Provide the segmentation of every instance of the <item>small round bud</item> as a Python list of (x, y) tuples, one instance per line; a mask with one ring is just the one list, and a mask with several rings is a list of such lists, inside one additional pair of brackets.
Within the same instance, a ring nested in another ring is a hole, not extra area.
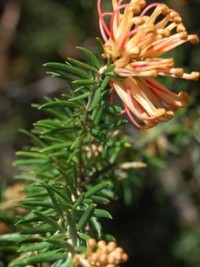
[(116, 265), (114, 264), (107, 264), (106, 267), (116, 267)]
[(126, 262), (128, 259), (128, 255), (125, 253), (123, 253), (121, 258), (122, 262)]
[(105, 266), (107, 264), (108, 260), (108, 255), (106, 253), (102, 253), (99, 257), (99, 261), (101, 264), (101, 265)]
[(118, 246), (115, 250), (115, 253), (120, 253), (121, 255), (124, 251), (123, 248), (119, 247)]
[(117, 267), (115, 266), (117, 265), (113, 264), (110, 263), (105, 266), (107, 267)]
[(95, 248), (97, 243), (95, 239), (89, 239), (87, 243), (88, 247), (93, 248)]
[(115, 254), (113, 251), (112, 253), (108, 255), (108, 263), (110, 264), (114, 264), (115, 262)]
[(105, 247), (106, 246), (106, 242), (104, 240), (100, 240), (97, 244), (99, 248)]
[(113, 251), (117, 246), (116, 242), (112, 241), (108, 243), (107, 247), (109, 252)]

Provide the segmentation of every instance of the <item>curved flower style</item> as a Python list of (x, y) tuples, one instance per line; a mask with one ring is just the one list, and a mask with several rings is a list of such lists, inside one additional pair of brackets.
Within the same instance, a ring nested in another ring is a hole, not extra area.
[[(200, 39), (195, 35), (188, 35), (179, 14), (164, 4), (160, 3), (154, 3), (147, 6), (145, 0), (130, 0), (128, 4), (125, 0), (112, 0), (113, 12), (102, 12), (101, 7), (101, 0), (98, 0), (99, 26), (104, 42), (104, 50), (103, 57), (112, 61), (115, 65), (115, 72), (118, 77), (111, 80), (111, 84), (113, 91), (111, 98), (112, 103), (115, 91), (122, 101), (126, 112), (132, 122), (139, 128), (149, 128), (161, 122), (167, 121), (172, 118), (176, 109), (184, 107), (188, 104), (189, 98), (186, 92), (181, 92), (177, 94), (169, 90), (154, 78), (160, 76), (168, 76), (192, 80), (196, 80), (200, 77), (198, 72), (193, 72), (189, 74), (184, 73), (183, 68), (175, 68), (175, 64), (173, 58), (161, 58), (162, 55), (174, 48), (186, 42), (194, 44), (198, 43)], [(108, 27), (106, 22), (110, 22)]]

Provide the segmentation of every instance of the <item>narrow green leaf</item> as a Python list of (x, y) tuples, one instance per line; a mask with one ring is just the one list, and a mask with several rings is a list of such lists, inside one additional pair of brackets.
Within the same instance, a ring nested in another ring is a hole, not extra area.
[(101, 93), (102, 89), (101, 86), (97, 88), (94, 94), (92, 101), (90, 105), (89, 110), (90, 111), (96, 107), (99, 103), (101, 99)]
[(67, 188), (57, 188), (54, 186), (49, 186), (51, 189), (53, 191), (66, 202), (66, 201), (69, 203), (65, 204), (70, 208), (72, 207), (72, 201), (70, 197), (69, 198), (68, 193), (66, 189)]
[(41, 212), (37, 211), (34, 211), (34, 212), (38, 217), (38, 218), (52, 226), (53, 229), (54, 227), (54, 230), (64, 232), (64, 230), (55, 220), (55, 219), (50, 218), (52, 217), (47, 216)]
[(72, 77), (70, 73), (67, 73), (62, 71), (56, 70), (56, 72), (49, 71), (45, 72), (53, 77), (61, 79), (65, 82), (70, 85), (71, 83), (74, 79), (74, 77)]
[(66, 148), (71, 144), (68, 142), (69, 143), (65, 142), (63, 143), (56, 144), (49, 146), (48, 146), (44, 148), (41, 150), (40, 151), (41, 153), (48, 152), (55, 150), (62, 149), (62, 148)]
[(86, 241), (88, 241), (91, 237), (88, 235), (84, 233), (79, 233), (80, 238)]
[(77, 225), (77, 230), (80, 231), (78, 230), (83, 230), (91, 218), (93, 214), (95, 206), (94, 204), (91, 205), (87, 207), (87, 208), (80, 219)]
[(39, 158), (46, 159), (46, 156), (45, 155), (40, 153), (41, 152), (27, 151), (19, 151), (15, 153), (17, 154), (15, 155), (19, 156), (30, 157), (35, 158)]
[(109, 189), (110, 186), (111, 186), (111, 182), (109, 185), (110, 185), (108, 188), (104, 188), (101, 192), (101, 196), (111, 199), (115, 198), (114, 197), (114, 191)]
[(93, 67), (90, 65), (84, 63), (78, 60), (72, 58), (68, 58), (68, 61), (72, 64), (77, 66), (86, 70), (93, 71), (91, 72), (97, 73), (97, 69)]
[(25, 258), (19, 257), (21, 258), (16, 259), (10, 263), (9, 267), (23, 267), (23, 266), (35, 264), (42, 263), (46, 262), (46, 263), (61, 259), (66, 259), (67, 257), (67, 255), (63, 252), (64, 253), (59, 252), (55, 252), (54, 251), (50, 252), (40, 253), (40, 254), (28, 257), (26, 256), (28, 255), (22, 256)]
[(97, 217), (103, 218), (112, 219), (112, 218), (111, 214), (107, 211), (103, 209), (95, 209), (94, 211), (94, 215)]
[(89, 50), (85, 48), (79, 47), (77, 47), (84, 55), (89, 64), (90, 64), (96, 68), (99, 69), (100, 67), (100, 63), (97, 57)]
[(0, 236), (0, 244), (3, 243), (7, 242), (11, 242), (12, 244), (12, 242), (17, 243), (21, 242), (25, 239), (24, 238), (21, 234), (16, 233), (12, 233), (10, 234), (5, 234)]
[[(28, 223), (33, 222), (37, 222), (38, 220), (38, 216), (37, 216), (33, 214), (29, 214), (22, 219), (17, 222), (16, 225)], [(46, 215), (53, 214), (54, 210), (55, 209), (49, 209), (42, 212)]]
[(22, 203), (23, 206), (39, 207), (51, 208), (53, 207), (52, 203), (48, 202), (40, 201), (24, 200)]
[(87, 86), (88, 85), (93, 85), (98, 83), (99, 82), (92, 79), (80, 79), (78, 80), (74, 80), (72, 83), (72, 84), (77, 85), (83, 86), (83, 85)]
[(85, 198), (85, 194), (83, 192), (76, 201), (73, 206), (73, 210), (74, 209), (81, 205), (83, 202)]
[(98, 238), (101, 238), (102, 233), (102, 229), (101, 225), (98, 221), (96, 217), (92, 217), (91, 220), (91, 222), (98, 235)]
[(59, 203), (58, 202), (55, 196), (53, 191), (52, 191), (51, 187), (50, 187), (47, 185), (43, 184), (43, 185), (46, 189), (47, 190), (49, 195), (56, 210), (58, 214), (62, 217), (63, 217), (63, 213)]
[(90, 94), (91, 93), (87, 92), (82, 94), (69, 99), (69, 101), (74, 101), (81, 100), (87, 98)]
[(105, 107), (105, 111), (106, 110), (112, 114), (114, 114), (118, 113), (118, 114), (122, 111), (121, 107), (120, 107), (116, 105), (106, 105)]
[[(49, 75), (50, 75), (54, 78), (61, 78), (61, 74), (57, 72), (49, 71), (45, 72)], [(72, 80), (72, 79), (71, 78), (71, 80)]]
[(62, 71), (64, 72), (73, 74), (77, 76), (78, 77), (80, 77), (88, 79), (90, 78), (90, 75), (86, 72), (83, 71), (78, 68), (68, 64), (58, 63), (50, 62), (43, 65), (45, 66), (45, 67), (54, 69), (55, 70)]
[(71, 252), (73, 255), (75, 251), (75, 247), (67, 242), (66, 239), (66, 233), (65, 235), (56, 233), (56, 235), (45, 238), (45, 240), (49, 243), (61, 248), (64, 248)]
[(92, 115), (92, 119), (95, 126), (99, 124), (99, 123), (102, 118), (102, 114), (104, 110), (104, 109), (101, 105), (98, 109), (94, 109)]
[(69, 235), (72, 241), (74, 246), (76, 246), (77, 242), (78, 235), (76, 227), (76, 224), (74, 220), (73, 215), (69, 210), (66, 210), (67, 217), (69, 228)]
[(83, 90), (84, 91), (88, 88), (84, 86), (81, 86), (72, 91), (75, 93)]
[(67, 100), (61, 100), (59, 101), (49, 102), (44, 104), (39, 107), (39, 109), (51, 108), (56, 107), (74, 107), (79, 108), (80, 106), (80, 104), (79, 103)]
[(45, 233), (45, 234), (49, 232), (55, 232), (55, 230), (48, 224), (43, 224), (39, 226), (35, 226), (34, 228), (30, 228), (30, 227), (26, 229), (23, 229), (21, 232), (21, 233), (26, 235), (27, 234), (41, 234)]
[(40, 242), (40, 243), (28, 245), (27, 244), (22, 246), (19, 250), (18, 248), (18, 252), (22, 252), (24, 253), (32, 251), (36, 251), (39, 250), (47, 248), (46, 249), (49, 247), (49, 243), (45, 242)]
[(110, 201), (108, 198), (96, 195), (93, 195), (92, 194), (91, 199), (95, 201), (95, 203), (104, 204), (108, 204)]
[(101, 84), (102, 90), (104, 90), (108, 85), (110, 81), (110, 77), (107, 75), (106, 75)]
[(20, 129), (20, 132), (24, 134), (30, 138), (33, 142), (34, 144), (40, 147), (45, 147), (46, 144), (43, 142), (42, 142), (40, 138), (39, 138), (35, 135), (34, 134), (23, 129)]
[(44, 164), (48, 162), (48, 159), (24, 159), (22, 160), (17, 160), (14, 162), (14, 166), (22, 166), (35, 165)]
[(98, 56), (99, 60), (103, 66), (104, 62), (105, 64), (105, 60), (102, 56), (102, 55), (104, 52), (103, 41), (99, 38), (97, 36), (96, 41), (98, 49)]
[(110, 241), (108, 242), (112, 241), (116, 241), (116, 239), (113, 235), (109, 234), (106, 234), (105, 236), (107, 241)]
[(85, 193), (85, 197), (87, 198), (95, 194), (99, 191), (100, 191), (105, 188), (110, 186), (110, 182), (103, 182), (91, 188)]

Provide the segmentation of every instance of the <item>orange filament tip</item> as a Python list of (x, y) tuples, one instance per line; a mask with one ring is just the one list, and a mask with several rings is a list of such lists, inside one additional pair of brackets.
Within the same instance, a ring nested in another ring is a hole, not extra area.
[(186, 31), (186, 30), (183, 24), (179, 24), (177, 27), (177, 32), (182, 32)]
[(168, 118), (172, 118), (174, 116), (174, 112), (170, 110), (167, 110), (165, 114)]
[(142, 0), (139, 2), (139, 3), (142, 9), (143, 8), (146, 6), (146, 1)]
[(167, 111), (163, 108), (158, 108), (155, 113), (155, 115), (154, 113), (155, 117), (159, 117), (163, 116), (166, 112)]
[(131, 9), (132, 9), (132, 11), (136, 14), (140, 13), (141, 9), (142, 8), (138, 5), (134, 4)]
[(129, 50), (129, 53), (135, 55), (139, 55), (141, 51), (141, 49), (137, 46), (134, 47)]
[(162, 10), (162, 14), (165, 15), (169, 15), (170, 13), (170, 9), (165, 5)]
[(138, 25), (142, 25), (145, 21), (143, 17), (135, 17), (137, 18), (133, 18), (132, 21), (134, 24), (140, 26)]
[(199, 80), (200, 74), (199, 72), (192, 72), (189, 74), (184, 73), (182, 78), (192, 80)]
[(179, 24), (180, 22), (181, 24), (182, 20), (180, 16), (176, 16), (178, 17), (174, 17), (174, 19), (173, 19), (175, 23)]
[(171, 10), (170, 15), (171, 19), (172, 18), (180, 17), (179, 13), (173, 10)]
[(187, 40), (188, 39), (188, 35), (186, 31), (181, 32), (179, 34), (179, 38), (183, 40)]
[(168, 37), (170, 34), (170, 30), (168, 29), (158, 29), (156, 32), (159, 34), (164, 35), (162, 36)]
[(190, 43), (195, 44), (197, 44), (199, 41), (199, 39), (197, 35), (189, 35), (188, 37), (188, 41), (190, 41)]

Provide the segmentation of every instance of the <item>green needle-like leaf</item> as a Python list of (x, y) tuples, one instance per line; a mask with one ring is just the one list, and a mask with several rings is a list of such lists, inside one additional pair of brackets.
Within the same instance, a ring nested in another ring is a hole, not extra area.
[(40, 242), (40, 243), (28, 245), (27, 244), (22, 246), (19, 250), (18, 248), (18, 252), (23, 252), (23, 253), (32, 251), (36, 251), (44, 249), (47, 249), (49, 247), (49, 243), (45, 242)]
[(98, 238), (101, 238), (102, 233), (102, 229), (101, 225), (98, 221), (96, 217), (92, 217), (91, 220), (91, 222), (98, 235)]
[(62, 226), (58, 224), (55, 219), (54, 219), (49, 216), (47, 216), (41, 212), (37, 211), (34, 211), (34, 212), (38, 217), (38, 218), (52, 226), (56, 231), (60, 231), (63, 232), (66, 230), (62, 227), (60, 227)]
[(71, 101), (73, 100), (68, 101), (70, 100), (61, 100), (59, 101), (55, 101), (46, 103), (40, 106), (39, 109), (51, 108), (60, 107), (71, 107), (80, 108), (80, 104), (76, 102)]
[(99, 103), (101, 99), (101, 94), (102, 90), (101, 86), (97, 88), (94, 94), (92, 101), (90, 105), (89, 110), (90, 111), (96, 107)]
[(71, 83), (75, 85), (81, 85), (79, 86), (86, 85), (84, 86), (91, 85), (95, 85), (99, 82), (92, 79), (81, 79), (79, 80), (75, 80)]
[(76, 67), (73, 66), (68, 64), (58, 63), (51, 62), (49, 63), (44, 64), (45, 67), (54, 69), (55, 70), (62, 71), (64, 72), (73, 74), (77, 76), (77, 77), (89, 79), (90, 77), (90, 75), (88, 73), (81, 70)]
[(84, 228), (87, 224), (91, 218), (92, 217), (95, 206), (93, 203), (92, 205), (88, 206), (85, 211), (78, 223), (77, 228), (78, 231), (81, 230), (85, 229)]
[(68, 146), (71, 144), (66, 142), (58, 144), (57, 144), (50, 146), (46, 146), (48, 147), (41, 149), (43, 150), (40, 150), (41, 153), (48, 152), (55, 150), (56, 150), (68, 147)]
[(112, 218), (111, 214), (107, 211), (102, 209), (95, 209), (94, 211), (94, 215), (97, 217), (103, 218), (112, 219)]
[(34, 144), (40, 146), (40, 147), (44, 147), (45, 145), (45, 143), (38, 137), (32, 133), (27, 131), (23, 129), (20, 129), (20, 132), (24, 134), (30, 138)]
[(25, 235), (30, 234), (30, 235), (33, 234), (47, 234), (49, 232), (53, 233), (55, 232), (54, 228), (53, 228), (48, 224), (43, 224), (39, 226), (36, 226), (33, 228), (30, 227), (21, 231), (21, 233)]
[(83, 192), (76, 201), (73, 206), (73, 209), (77, 208), (78, 206), (82, 204), (85, 198), (85, 194)]
[(92, 72), (97, 73), (97, 69), (90, 65), (84, 63), (78, 60), (72, 58), (68, 58), (68, 62), (76, 66), (85, 70), (92, 71)]
[(46, 159), (46, 156), (45, 155), (40, 153), (41, 152), (27, 151), (19, 151), (15, 153), (17, 154), (15, 155), (19, 156), (28, 157), (35, 158), (39, 158)]
[(28, 265), (37, 264), (39, 263), (50, 262), (61, 259), (66, 259), (67, 257), (67, 255), (63, 252), (64, 253), (59, 252), (51, 251), (53, 252), (49, 252), (41, 253), (37, 255), (31, 256), (27, 258), (27, 256), (24, 256), (24, 258), (21, 257), (17, 259), (10, 263), (9, 267), (22, 267)]
[(111, 182), (103, 182), (91, 188), (85, 193), (85, 197), (87, 198), (95, 194), (105, 188), (109, 187), (110, 183)]
[(88, 92), (84, 93), (78, 96), (72, 97), (74, 98), (69, 99), (69, 101), (74, 101), (81, 100), (87, 98), (90, 94), (91, 93)]
[(63, 218), (64, 215), (63, 214), (62, 208), (61, 208), (59, 203), (56, 198), (54, 193), (51, 188), (52, 187), (50, 187), (47, 185), (43, 184), (43, 185), (46, 189), (47, 190), (49, 195), (56, 210), (59, 215)]
[(100, 63), (97, 57), (89, 50), (81, 47), (77, 47), (84, 55), (89, 64), (90, 64), (96, 68), (99, 69), (100, 67)]
[(28, 159), (20, 160), (16, 160), (14, 163), (15, 166), (22, 166), (35, 165), (44, 164), (48, 162), (48, 159), (44, 159), (40, 158), (41, 159)]

